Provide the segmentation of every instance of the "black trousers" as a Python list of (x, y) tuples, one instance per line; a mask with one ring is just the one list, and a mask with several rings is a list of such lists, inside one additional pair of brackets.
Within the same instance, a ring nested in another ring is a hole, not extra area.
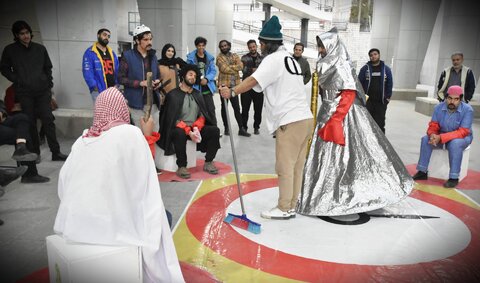
[(22, 107), (22, 112), (28, 116), (30, 120), (30, 135), (32, 140), (33, 152), (40, 154), (39, 138), (36, 123), (36, 118), (40, 119), (42, 124), (49, 147), (52, 153), (56, 153), (60, 152), (60, 147), (56, 135), (56, 128), (54, 122), (55, 118), (51, 109), (51, 94), (49, 90), (44, 91), (29, 93), (18, 93), (16, 96)]
[(204, 99), (207, 109), (208, 113), (212, 120), (212, 124), (216, 126), (217, 124), (216, 114), (215, 111), (215, 107), (212, 93), (208, 93), (210, 94), (204, 94), (202, 95)]
[(0, 145), (4, 144), (8, 144), (15, 145), (17, 139), (23, 138), (30, 142), (30, 136), (29, 132), (30, 128), (30, 122), (28, 116), (22, 113), (19, 113), (12, 116), (8, 116), (4, 122), (0, 123)]
[[(243, 127), (242, 117), (240, 107), (238, 96), (234, 96), (236, 97), (232, 97), (228, 100), (230, 105), (231, 104), (234, 111), (235, 121), (236, 119), (239, 129)], [(231, 130), (228, 127), (226, 111), (225, 106), (226, 108), (225, 102), (226, 104), (225, 99), (223, 99), (220, 95), (221, 103), (221, 115), (225, 130)]]
[(249, 112), (251, 105), (253, 101), (254, 117), (254, 129), (259, 129), (261, 125), (263, 104), (264, 100), (264, 96), (263, 92), (258, 93), (252, 89), (241, 94), (242, 114), (242, 121), (243, 125), (247, 130), (248, 126)]
[(369, 99), (368, 101), (367, 99), (366, 107), (372, 117), (383, 132), (384, 134), (385, 132), (385, 121), (387, 106), (387, 104), (385, 104), (380, 101), (374, 101)]
[[(209, 162), (213, 161), (220, 146), (219, 137), (220, 139), (220, 131), (218, 127), (209, 125), (205, 125), (200, 132), (202, 137), (202, 141), (197, 146), (197, 150), (201, 148), (206, 148), (205, 162)], [(178, 167), (186, 167), (187, 163), (186, 144), (187, 140), (191, 140), (189, 136), (186, 135), (184, 130), (179, 128), (174, 128), (172, 134), (172, 142), (174, 146), (176, 157), (177, 158), (176, 163)]]
[[(16, 145), (16, 139), (21, 138), (26, 139), (27, 145), (28, 150), (33, 151), (33, 147), (30, 136), (30, 122), (29, 117), (22, 113), (19, 113), (12, 116), (8, 116), (5, 121), (0, 124), (0, 145), (8, 144), (11, 145)], [(24, 175), (25, 176), (33, 176), (38, 174), (38, 173), (35, 161), (30, 161), (28, 162), (20, 162), (21, 165), (26, 165), (28, 168)]]

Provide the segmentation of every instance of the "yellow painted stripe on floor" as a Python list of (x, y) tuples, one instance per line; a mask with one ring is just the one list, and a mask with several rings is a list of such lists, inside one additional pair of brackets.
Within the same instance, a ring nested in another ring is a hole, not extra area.
[[(274, 275), (255, 269), (243, 265), (224, 257), (203, 245), (191, 234), (186, 224), (185, 217), (183, 217), (180, 222), (173, 236), (178, 257), (180, 261), (186, 262), (206, 270), (212, 274), (217, 279), (223, 282), (275, 282), (284, 283), (301, 282)], [(218, 178), (203, 181), (192, 200), (196, 200), (202, 196), (210, 192), (229, 185), (236, 184), (236, 178), (234, 173)], [(273, 178), (277, 175), (267, 174), (261, 175), (251, 174), (241, 174), (241, 182)]]

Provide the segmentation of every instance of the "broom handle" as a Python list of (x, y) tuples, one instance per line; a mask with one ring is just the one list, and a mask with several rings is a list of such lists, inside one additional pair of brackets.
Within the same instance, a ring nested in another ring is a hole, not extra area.
[(240, 178), (238, 170), (236, 155), (234, 147), (233, 134), (229, 116), (228, 104), (228, 100), (224, 98), (222, 98), (224, 101), (228, 128), (230, 132), (230, 135), (229, 135), (232, 153), (234, 165), (235, 175), (236, 175), (237, 187), (240, 199), (242, 214), (244, 215), (246, 214), (243, 199), (242, 191), (240, 183)]

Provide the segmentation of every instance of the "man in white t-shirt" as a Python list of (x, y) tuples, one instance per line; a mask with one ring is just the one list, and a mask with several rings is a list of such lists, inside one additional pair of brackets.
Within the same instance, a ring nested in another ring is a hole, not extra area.
[(283, 37), (281, 31), (281, 26), (277, 17), (273, 16), (264, 26), (259, 36), (260, 46), (262, 51), (262, 55), (266, 56), (258, 68), (253, 74), (238, 85), (231, 89), (225, 86), (220, 87), (220, 94), (225, 98), (230, 98), (253, 89), (258, 92), (263, 91), (265, 96), (266, 123), (268, 131), (272, 134), (276, 133), (276, 163), (275, 167), (279, 182), (279, 195), (278, 204), (273, 208), (260, 214), (263, 218), (274, 219), (287, 219), (295, 217), (295, 209), (302, 182), (308, 140), (313, 131), (313, 116), (305, 96), (302, 72), (300, 65), (286, 50), (282, 43)]

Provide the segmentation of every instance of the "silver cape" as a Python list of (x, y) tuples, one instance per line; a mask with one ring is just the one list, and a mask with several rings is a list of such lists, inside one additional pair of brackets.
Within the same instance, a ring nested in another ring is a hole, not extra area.
[[(365, 97), (346, 49), (334, 29), (319, 36), (327, 51), (327, 56), (318, 58), (317, 69), (319, 73), (319, 84), (322, 91), (323, 101), (318, 113), (318, 119), (304, 170), (304, 178), (297, 208), (298, 213), (306, 215), (313, 215), (334, 216), (365, 212), (385, 207), (401, 200), (411, 192), (414, 184), (403, 163), (384, 134), (376, 124), (364, 105)], [(341, 146), (331, 142), (324, 142), (317, 134), (334, 113), (340, 100), (339, 92), (345, 89), (357, 89), (357, 96), (343, 122), (346, 146)]]

